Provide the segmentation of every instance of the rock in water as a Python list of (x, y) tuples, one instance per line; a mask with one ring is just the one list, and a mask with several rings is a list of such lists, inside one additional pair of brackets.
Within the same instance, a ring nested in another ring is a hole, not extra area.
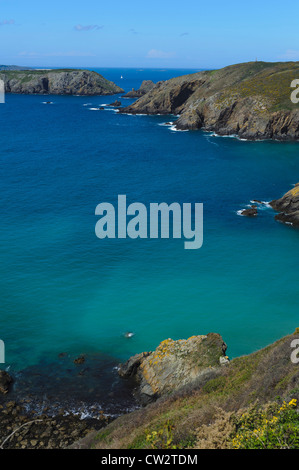
[(241, 215), (249, 217), (253, 217), (257, 216), (258, 212), (257, 210), (257, 206), (255, 205), (251, 205), (251, 207), (247, 209), (245, 209), (241, 211)]
[(4, 394), (8, 393), (9, 389), (10, 386), (13, 381), (11, 376), (5, 371), (0, 370), (0, 393)]
[(273, 208), (275, 210), (280, 213), (275, 216), (275, 219), (287, 224), (291, 224), (295, 226), (299, 227), (299, 183), (297, 183), (294, 188), (289, 191), (283, 196), (280, 199), (271, 201), (270, 204)]
[(138, 395), (142, 403), (145, 404), (161, 396), (169, 393), (196, 380), (196, 379), (209, 373), (214, 369), (219, 367), (221, 357), (225, 357), (225, 352), (227, 347), (222, 338), (219, 334), (211, 333), (207, 335), (194, 336), (186, 340), (180, 340), (176, 341), (169, 339), (162, 342), (154, 352), (151, 352), (138, 354), (131, 358), (124, 364), (120, 365), (119, 371), (119, 375), (123, 377), (135, 377), (139, 384), (139, 388)]
[(75, 95), (112, 95), (118, 93), (122, 93), (124, 90), (105, 78), (101, 75), (95, 72), (87, 70), (82, 70), (64, 69), (62, 70), (40, 70), (18, 71), (6, 71), (0, 73), (0, 79), (4, 80), (6, 93), (31, 94)]
[(110, 106), (113, 107), (120, 107), (121, 106), (121, 102), (117, 100), (112, 103), (108, 105)]

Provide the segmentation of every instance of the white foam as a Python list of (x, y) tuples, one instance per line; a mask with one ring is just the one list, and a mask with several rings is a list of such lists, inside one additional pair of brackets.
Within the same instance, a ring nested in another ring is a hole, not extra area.
[(270, 204), (270, 202), (266, 201), (259, 201), (261, 202), (251, 200), (250, 203), (252, 204), (256, 204), (260, 206), (264, 206), (265, 208), (269, 208), (273, 209), (272, 208)]
[(188, 129), (185, 130), (181, 129), (176, 129), (178, 128), (174, 125), (168, 128), (172, 131), (181, 132), (188, 132)]

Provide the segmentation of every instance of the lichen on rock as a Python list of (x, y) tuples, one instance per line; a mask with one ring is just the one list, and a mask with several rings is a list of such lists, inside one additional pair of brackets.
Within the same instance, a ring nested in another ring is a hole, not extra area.
[(145, 404), (163, 395), (168, 394), (180, 388), (193, 382), (200, 377), (205, 375), (219, 367), (221, 362), (220, 358), (225, 357), (225, 352), (227, 347), (222, 338), (219, 334), (210, 333), (206, 335), (193, 336), (188, 339), (175, 341), (171, 339), (166, 339), (152, 352), (139, 354), (129, 359), (126, 363), (121, 365), (119, 369), (119, 374), (123, 377), (135, 377), (139, 385), (137, 394), (141, 402)]

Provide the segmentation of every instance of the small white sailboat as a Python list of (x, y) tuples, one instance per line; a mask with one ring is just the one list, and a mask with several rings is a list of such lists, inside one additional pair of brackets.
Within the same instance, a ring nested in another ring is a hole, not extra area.
[(123, 78), (122, 74), (120, 78), (123, 79)]

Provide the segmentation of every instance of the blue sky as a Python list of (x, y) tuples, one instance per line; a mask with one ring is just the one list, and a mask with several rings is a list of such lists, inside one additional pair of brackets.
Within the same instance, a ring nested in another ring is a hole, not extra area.
[(0, 63), (35, 66), (117, 67), (216, 68), (235, 63), (256, 60), (274, 61), (285, 60), (299, 60), (299, 2), (286, 0), (284, 2), (273, 0), (230, 1), (158, 0), (143, 1), (99, 0), (53, 0), (46, 2), (31, 0), (0, 0)]

